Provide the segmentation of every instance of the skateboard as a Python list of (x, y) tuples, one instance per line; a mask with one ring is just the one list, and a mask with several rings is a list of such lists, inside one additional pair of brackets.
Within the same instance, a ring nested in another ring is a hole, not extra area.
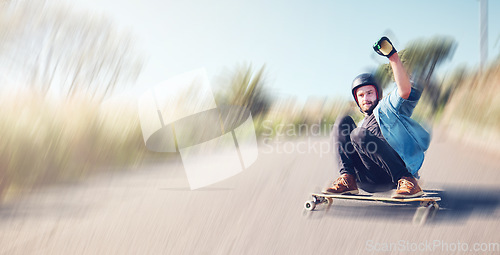
[(318, 204), (324, 204), (328, 206), (328, 207), (332, 205), (334, 199), (354, 200), (369, 201), (373, 201), (387, 203), (414, 203), (418, 202), (420, 206), (416, 211), (413, 218), (413, 222), (419, 225), (423, 224), (434, 216), (439, 209), (439, 206), (437, 202), (441, 201), (441, 197), (429, 197), (425, 196), (413, 198), (396, 198), (367, 195), (343, 195), (329, 194), (311, 193), (313, 199), (305, 202), (304, 206), (306, 210), (311, 211), (315, 209)]

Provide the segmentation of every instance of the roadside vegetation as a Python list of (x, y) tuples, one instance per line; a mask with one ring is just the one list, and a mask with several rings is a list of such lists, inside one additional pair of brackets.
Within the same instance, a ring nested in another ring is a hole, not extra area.
[(58, 182), (74, 181), (83, 178), (104, 168), (108, 169), (136, 165), (146, 154), (138, 119), (135, 111), (128, 111), (119, 106), (105, 109), (101, 108), (99, 104), (87, 98), (74, 97), (69, 100), (49, 100), (28, 90), (14, 94), (5, 94), (1, 97), (2, 107), (2, 122), (0, 122), (0, 130), (2, 137), (0, 144), (0, 195), (13, 195), (45, 185)]
[(500, 55), (496, 60), (482, 70), (478, 70), (466, 72), (465, 70), (457, 70), (450, 78), (451, 81), (456, 80), (456, 88), (451, 92), (440, 119), (440, 124), (444, 126), (456, 136), (467, 142), (471, 142), (484, 148), (500, 151)]
[(116, 28), (110, 20), (73, 9), (68, 6), (51, 4), (45, 1), (8, 1), (2, 3), (0, 11), (0, 70), (2, 74), (2, 86), (0, 90), (0, 100), (2, 104), (0, 128), (2, 135), (0, 142), (0, 201), (4, 198), (27, 191), (49, 183), (78, 180), (107, 166), (128, 166), (136, 164), (146, 153), (143, 143), (135, 105), (102, 105), (103, 101), (114, 93), (134, 83), (142, 67), (142, 56), (135, 50), (132, 35)]

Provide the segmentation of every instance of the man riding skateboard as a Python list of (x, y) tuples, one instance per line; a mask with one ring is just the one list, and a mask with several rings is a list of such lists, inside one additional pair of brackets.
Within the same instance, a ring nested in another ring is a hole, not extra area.
[(423, 192), (417, 182), (418, 172), (424, 160), (424, 153), (428, 148), (430, 141), (430, 134), (410, 117), (420, 97), (421, 92), (413, 88), (408, 75), (401, 61), (395, 48), (387, 37), (383, 37), (374, 44), (374, 50), (379, 54), (388, 58), (392, 69), (396, 85), (396, 89), (384, 97), (380, 86), (371, 74), (365, 73), (357, 76), (354, 80), (351, 87), (353, 96), (360, 110), (366, 116), (358, 128), (350, 116), (339, 116), (332, 131), (333, 142), (340, 169), (340, 177), (329, 187), (322, 191), (327, 194), (359, 194), (358, 185), (364, 190), (371, 192), (376, 192), (385, 189), (397, 188), (393, 196), (395, 198), (408, 198), (422, 196)]

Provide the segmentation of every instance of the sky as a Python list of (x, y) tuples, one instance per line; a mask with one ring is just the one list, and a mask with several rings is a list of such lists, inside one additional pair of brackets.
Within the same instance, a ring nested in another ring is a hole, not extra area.
[[(106, 15), (112, 19), (120, 29), (128, 30), (137, 38), (138, 48), (146, 57), (145, 66), (137, 82), (137, 88), (148, 88), (181, 73), (205, 67), (213, 83), (216, 77), (245, 63), (250, 64), (256, 69), (266, 65), (266, 85), (276, 97), (295, 97), (301, 100), (311, 97), (350, 97), (350, 83), (357, 74), (372, 70), (382, 63), (388, 63), (386, 59), (373, 53), (372, 44), (382, 36), (388, 35), (397, 50), (402, 50), (412, 40), (430, 38), (434, 36), (451, 36), (458, 44), (453, 58), (443, 69), (450, 70), (454, 67), (463, 64), (470, 68), (477, 68), (479, 61), (479, 1), (475, 0), (362, 1), (314, 0), (254, 0), (249, 1), (217, 0), (65, 0), (78, 9)], [(489, 60), (500, 56), (500, 1), (489, 0)]]

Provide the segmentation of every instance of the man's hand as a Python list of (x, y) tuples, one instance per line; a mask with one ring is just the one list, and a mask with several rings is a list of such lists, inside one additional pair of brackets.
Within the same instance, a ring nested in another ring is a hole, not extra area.
[(385, 37), (380, 38), (374, 45), (373, 48), (379, 55), (384, 56), (388, 58), (390, 58), (393, 54), (397, 52), (396, 50), (389, 39), (389, 38)]

